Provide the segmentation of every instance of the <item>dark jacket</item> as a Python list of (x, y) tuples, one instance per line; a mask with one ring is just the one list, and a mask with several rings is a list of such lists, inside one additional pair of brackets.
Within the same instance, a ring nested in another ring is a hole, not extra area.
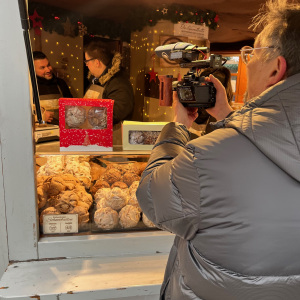
[(40, 96), (44, 95), (48, 95), (61, 94), (65, 98), (71, 98), (73, 97), (70, 91), (68, 86), (64, 80), (55, 76), (50, 80), (37, 76), (37, 80), (39, 93)]
[(116, 124), (124, 120), (131, 120), (134, 108), (134, 97), (132, 85), (129, 80), (127, 73), (120, 67), (121, 61), (121, 57), (119, 53), (116, 53), (112, 61), (112, 64), (108, 66), (99, 79), (93, 79), (94, 84), (104, 87), (102, 99), (110, 99), (114, 100), (113, 115), (113, 124)]
[(300, 292), (300, 145), (300, 73), (273, 86), (226, 119), (217, 124), (220, 128), (209, 134), (189, 142), (189, 133), (185, 127), (176, 123), (170, 123), (164, 127), (153, 150), (147, 167), (143, 173), (137, 195), (140, 206), (149, 219), (163, 229), (176, 234), (175, 242), (170, 254), (161, 291), (161, 299), (182, 300), (294, 300), (299, 298)]

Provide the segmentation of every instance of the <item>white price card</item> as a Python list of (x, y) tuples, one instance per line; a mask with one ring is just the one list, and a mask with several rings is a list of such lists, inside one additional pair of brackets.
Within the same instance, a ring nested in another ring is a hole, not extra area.
[(78, 233), (78, 215), (76, 214), (70, 214), (54, 215), (48, 214), (50, 215), (44, 215), (43, 218), (43, 233), (46, 234), (67, 233)]

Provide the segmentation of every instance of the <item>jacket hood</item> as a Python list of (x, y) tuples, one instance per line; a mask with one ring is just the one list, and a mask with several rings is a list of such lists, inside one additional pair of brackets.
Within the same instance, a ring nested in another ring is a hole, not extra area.
[[(106, 84), (116, 73), (120, 71), (121, 67), (121, 62), (122, 58), (120, 53), (116, 52), (118, 53), (115, 53), (113, 58), (111, 64), (107, 66), (102, 75), (97, 80), (102, 86)], [(89, 71), (88, 75), (88, 79), (90, 79), (94, 77)], [(95, 77), (94, 79), (96, 79)]]
[(260, 95), (244, 105), (241, 110), (237, 111), (228, 118), (217, 123), (218, 127), (234, 128), (249, 139), (272, 161), (289, 175), (300, 182), (300, 72), (271, 87)]

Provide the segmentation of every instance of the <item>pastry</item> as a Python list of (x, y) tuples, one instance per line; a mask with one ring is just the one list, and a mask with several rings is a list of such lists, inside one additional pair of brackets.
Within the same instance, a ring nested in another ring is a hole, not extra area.
[(96, 181), (100, 179), (100, 178), (104, 173), (107, 170), (103, 167), (102, 167), (98, 164), (93, 162), (89, 162), (91, 169), (90, 168), (91, 179), (92, 181)]
[(126, 189), (129, 187), (126, 185), (127, 184), (121, 181), (116, 181), (118, 182), (113, 183), (111, 187), (111, 188), (118, 187), (122, 189)]
[(131, 193), (133, 194), (129, 196), (127, 204), (130, 205), (131, 205), (135, 207), (140, 211), (138, 212), (142, 212), (142, 211), (137, 200), (136, 194), (135, 193)]
[(131, 164), (127, 164), (123, 166), (123, 173), (130, 172), (137, 174), (139, 174), (139, 164), (137, 163), (129, 163)]
[(122, 189), (118, 187), (115, 187), (111, 189), (111, 193), (110, 197), (106, 197), (106, 206), (108, 206), (115, 210), (119, 210), (127, 204), (127, 199), (128, 195), (127, 192)]
[(73, 214), (77, 214), (78, 216), (78, 224), (82, 224), (90, 222), (89, 221), (89, 214), (87, 210), (84, 207), (80, 206), (76, 206), (68, 213)]
[(119, 181), (121, 181), (122, 177), (122, 176), (121, 172), (118, 169), (112, 168), (106, 171), (103, 176), (104, 180), (108, 182), (111, 185), (116, 182)]
[(111, 197), (111, 189), (109, 188), (102, 188), (98, 190), (94, 196), (94, 199), (96, 203), (102, 199), (107, 199)]
[(107, 109), (103, 107), (93, 107), (89, 109), (88, 114), (88, 121), (94, 129), (103, 129), (107, 128)]
[(105, 230), (109, 230), (115, 228), (118, 224), (119, 220), (118, 213), (114, 210), (109, 207), (107, 207), (103, 208), (97, 209), (94, 215), (94, 221), (98, 228), (100, 228)]
[(97, 203), (96, 208), (98, 209), (108, 207), (106, 204), (106, 200), (107, 199), (104, 198), (100, 199)]
[(53, 207), (49, 207), (45, 209), (41, 212), (40, 217), (40, 224), (43, 225), (43, 216), (46, 215), (58, 215), (60, 214), (59, 211), (58, 211)]
[(135, 181), (130, 185), (129, 190), (129, 195), (135, 194), (137, 189), (139, 185), (139, 181)]
[(86, 203), (89, 206), (87, 207), (91, 207), (92, 203), (93, 203), (93, 199), (91, 194), (87, 193), (85, 189), (82, 189), (77, 186), (73, 191), (74, 192), (78, 195), (79, 199), (79, 201)]
[(63, 180), (66, 187), (66, 189), (71, 190), (75, 188), (79, 183), (80, 185), (80, 182), (76, 177), (71, 174), (62, 174), (61, 173), (60, 178)]
[(86, 117), (86, 113), (84, 108), (79, 106), (65, 106), (65, 121), (69, 128), (79, 128), (85, 121)]
[(143, 144), (148, 145), (154, 145), (160, 133), (160, 131), (145, 131), (144, 134), (144, 139)]
[(64, 180), (59, 176), (50, 176), (44, 181), (43, 186), (44, 191), (49, 195), (47, 196), (55, 196), (66, 189), (66, 186)]
[(38, 207), (39, 209), (43, 208), (46, 205), (47, 201), (47, 195), (45, 191), (44, 190), (42, 185), (41, 185), (37, 187), (37, 191)]
[(143, 144), (144, 142), (144, 136), (142, 131), (129, 131), (129, 143), (132, 144)]
[(79, 198), (77, 194), (73, 191), (65, 191), (61, 193), (58, 195), (57, 200), (55, 207), (60, 213), (69, 213), (74, 207), (78, 205)]
[(123, 180), (130, 188), (131, 184), (135, 181), (139, 181), (140, 180), (140, 176), (135, 173), (130, 172), (126, 172), (123, 176)]
[(143, 212), (142, 216), (142, 220), (144, 224), (148, 227), (152, 228), (156, 227), (154, 223), (148, 219), (148, 218)]
[(113, 163), (110, 164), (108, 164), (106, 168), (106, 172), (107, 171), (111, 169), (116, 169), (121, 172), (121, 174), (125, 173), (123, 172), (123, 168), (121, 164)]
[(50, 155), (47, 157), (47, 161), (45, 165), (41, 166), (39, 170), (38, 171), (37, 175), (41, 175), (48, 176), (61, 174), (63, 170), (64, 164), (63, 157), (59, 155)]
[(124, 228), (130, 228), (135, 227), (138, 223), (140, 219), (140, 213), (137, 208), (131, 205), (125, 205), (127, 206), (123, 207), (119, 213), (120, 225)]
[(139, 174), (137, 175), (141, 175), (147, 166), (148, 163), (146, 162), (142, 162), (144, 163), (140, 163)]
[(98, 180), (91, 188), (90, 191), (92, 195), (96, 195), (95, 194), (99, 189), (104, 188), (110, 188), (110, 186), (106, 181), (102, 180)]

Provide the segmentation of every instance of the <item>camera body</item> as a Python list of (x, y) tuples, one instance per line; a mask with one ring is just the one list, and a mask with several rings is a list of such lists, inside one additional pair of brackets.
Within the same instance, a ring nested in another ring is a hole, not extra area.
[[(209, 108), (215, 106), (216, 96), (216, 90), (214, 86), (211, 82), (206, 82), (204, 77), (198, 75), (198, 69), (212, 68), (216, 69), (222, 67), (223, 63), (222, 55), (210, 55), (210, 58), (206, 60), (197, 60), (199, 53), (209, 52), (209, 49), (205, 47), (200, 47), (187, 43), (177, 43), (158, 47), (155, 51), (159, 57), (164, 58), (178, 62), (181, 68), (191, 68), (181, 81), (172, 81), (172, 90), (177, 92), (179, 100), (184, 106), (189, 107)], [(167, 93), (161, 91), (166, 85), (164, 83), (160, 89), (160, 94), (166, 94), (170, 93), (171, 98), (171, 90)]]
[(177, 92), (179, 100), (184, 106), (188, 107), (192, 107), (209, 108), (214, 106), (216, 101), (216, 90), (214, 86), (211, 82), (206, 82), (205, 77), (201, 77), (197, 76), (193, 73), (189, 74), (189, 73), (184, 76), (184, 79), (181, 81), (174, 81), (172, 84), (172, 90)]

